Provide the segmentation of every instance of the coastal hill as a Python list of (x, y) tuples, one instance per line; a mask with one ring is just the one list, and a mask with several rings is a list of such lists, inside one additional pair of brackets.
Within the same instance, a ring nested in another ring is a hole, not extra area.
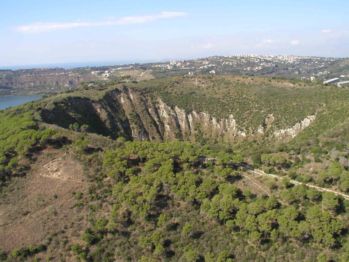
[(187, 75), (151, 79), (86, 82), (69, 91), (47, 96), (40, 100), (6, 110), (0, 111), (0, 189), (0, 259), (10, 261), (52, 260), (83, 261), (259, 261), (272, 260), (347, 261), (349, 252), (349, 201), (349, 115), (349, 89), (315, 82), (271, 77), (201, 74)]

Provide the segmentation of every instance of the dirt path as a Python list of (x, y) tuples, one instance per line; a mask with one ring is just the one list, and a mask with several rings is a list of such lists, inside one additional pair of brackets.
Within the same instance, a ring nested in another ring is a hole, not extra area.
[[(323, 192), (329, 192), (342, 197), (347, 200), (349, 200), (349, 195), (343, 193), (338, 191), (333, 190), (326, 188), (321, 187), (308, 183), (304, 183), (294, 180), (289, 180), (289, 182), (295, 185), (304, 185), (310, 188), (312, 188), (318, 191)], [(284, 178), (285, 177), (277, 176), (279, 175), (265, 173), (264, 171), (256, 169), (252, 170), (249, 170), (249, 174), (250, 173), (254, 175), (263, 176), (274, 178), (280, 180)]]

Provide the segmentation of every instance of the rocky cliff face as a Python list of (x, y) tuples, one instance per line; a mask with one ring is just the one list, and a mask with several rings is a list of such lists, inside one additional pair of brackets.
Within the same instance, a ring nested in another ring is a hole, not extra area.
[(231, 142), (244, 139), (255, 138), (270, 135), (279, 138), (292, 138), (308, 126), (315, 120), (315, 116), (310, 116), (292, 127), (286, 129), (270, 131), (273, 127), (274, 118), (273, 115), (268, 115), (263, 123), (254, 131), (247, 131), (239, 127), (233, 115), (229, 115), (227, 118), (219, 119), (207, 113), (194, 111), (188, 112), (176, 106), (172, 107), (163, 102), (160, 98), (154, 98), (141, 92), (124, 87), (120, 89), (116, 89), (107, 93), (101, 100), (95, 101), (87, 98), (71, 97), (55, 103), (51, 108), (42, 109), (41, 116), (44, 121), (67, 128), (76, 122), (80, 126), (84, 125), (88, 131), (97, 133), (115, 138), (119, 136), (122, 136), (128, 139), (145, 140), (171, 140), (178, 139), (195, 141), (205, 139), (213, 141), (220, 141)]
[(274, 131), (274, 136), (278, 138), (292, 138), (296, 137), (299, 133), (309, 126), (310, 126), (312, 122), (316, 119), (316, 115), (311, 115), (309, 116), (308, 116), (300, 122), (296, 123), (295, 125), (289, 128), (283, 129), (278, 130)]

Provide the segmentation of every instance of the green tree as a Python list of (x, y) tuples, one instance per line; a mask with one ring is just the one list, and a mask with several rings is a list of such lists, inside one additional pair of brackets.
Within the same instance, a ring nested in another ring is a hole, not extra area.
[(339, 200), (337, 196), (331, 193), (325, 192), (323, 194), (322, 202), (322, 206), (324, 209), (329, 211), (334, 214), (339, 210), (340, 204)]

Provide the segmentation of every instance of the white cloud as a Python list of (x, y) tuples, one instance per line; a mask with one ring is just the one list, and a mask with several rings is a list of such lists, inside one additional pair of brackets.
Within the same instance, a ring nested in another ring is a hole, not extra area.
[(320, 33), (328, 34), (334, 32), (330, 29), (324, 29), (320, 31), (322, 32)]
[(123, 17), (115, 21), (116, 24), (118, 25), (137, 24), (141, 24), (150, 22), (163, 19), (168, 19), (186, 16), (187, 14), (183, 12), (171, 12), (165, 11), (155, 15), (133, 16)]
[(164, 11), (157, 14), (150, 15), (136, 16), (129, 16), (123, 17), (116, 19), (99, 21), (95, 22), (88, 22), (78, 21), (72, 22), (50, 23), (41, 23), (39, 22), (31, 24), (16, 26), (15, 30), (22, 33), (40, 33), (53, 31), (60, 30), (80, 28), (93, 27), (118, 26), (125, 25), (138, 24), (142, 24), (151, 22), (159, 20), (169, 19), (186, 16), (187, 14), (184, 12), (176, 12)]
[(298, 40), (293, 40), (289, 43), (293, 46), (297, 46), (300, 45), (300, 41)]

